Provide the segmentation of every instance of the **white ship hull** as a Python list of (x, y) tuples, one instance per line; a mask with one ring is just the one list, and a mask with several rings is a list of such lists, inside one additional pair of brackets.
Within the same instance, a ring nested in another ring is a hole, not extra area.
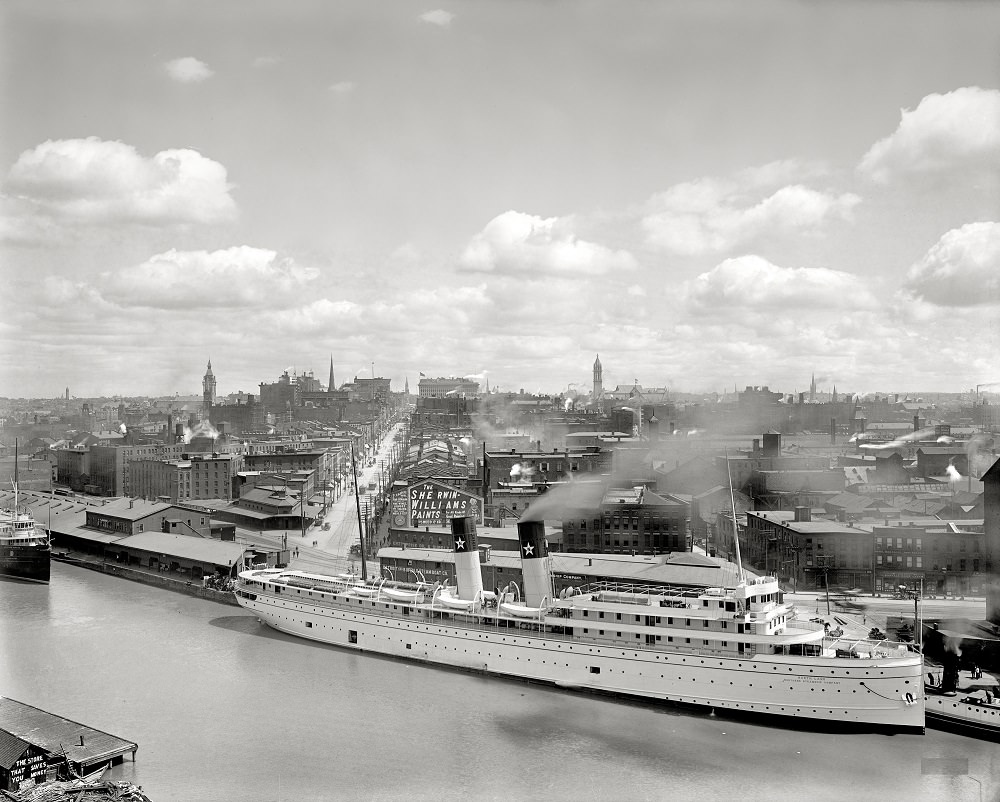
[(276, 630), (323, 643), (415, 661), (556, 685), (561, 687), (752, 714), (813, 720), (824, 727), (924, 731), (922, 660), (920, 654), (884, 659), (850, 659), (761, 654), (747, 658), (655, 649), (600, 645), (576, 640), (572, 636), (526, 630), (532, 622), (497, 619), (498, 623), (427, 618), (419, 606), (404, 614), (405, 605), (342, 597), (317, 603), (286, 594), (237, 593), (238, 602)]
[(931, 693), (926, 696), (926, 716), (932, 727), (953, 730), (980, 738), (1000, 741), (1000, 706), (973, 704), (964, 701), (965, 695), (957, 694), (949, 696)]

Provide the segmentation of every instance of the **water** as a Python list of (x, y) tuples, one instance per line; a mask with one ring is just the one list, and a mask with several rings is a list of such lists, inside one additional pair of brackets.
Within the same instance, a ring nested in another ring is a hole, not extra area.
[[(347, 652), (274, 633), (242, 610), (55, 563), (50, 587), (0, 581), (0, 693), (139, 743), (137, 758), (113, 769), (113, 777), (139, 783), (155, 802), (174, 800), (480, 800), (632, 800), (754, 798), (773, 800), (1000, 800), (1000, 745), (929, 730), (926, 736), (811, 733), (615, 701)], [(968, 758), (969, 776), (921, 775), (922, 758)]]

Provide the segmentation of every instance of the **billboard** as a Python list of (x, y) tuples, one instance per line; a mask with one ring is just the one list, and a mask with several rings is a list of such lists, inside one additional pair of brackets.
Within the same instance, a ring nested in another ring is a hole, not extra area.
[(457, 517), (472, 516), (478, 524), (483, 524), (483, 507), (481, 498), (434, 480), (425, 480), (393, 494), (390, 503), (392, 525), (400, 527), (419, 527), (430, 526), (447, 528), (449, 519)]

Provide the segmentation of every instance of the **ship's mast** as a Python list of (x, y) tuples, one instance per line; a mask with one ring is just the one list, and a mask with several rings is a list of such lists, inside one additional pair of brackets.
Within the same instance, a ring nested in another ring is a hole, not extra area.
[(15, 440), (15, 452), (14, 475), (13, 481), (14, 493), (14, 501), (12, 521), (17, 519), (19, 502), (18, 477), (18, 465), (19, 461), (18, 450), (18, 442), (16, 437)]
[(741, 558), (735, 502), (729, 459), (727, 449), (725, 454), (731, 501), (732, 520), (734, 528), (734, 540), (738, 574), (738, 579), (741, 583), (745, 581), (745, 576)]

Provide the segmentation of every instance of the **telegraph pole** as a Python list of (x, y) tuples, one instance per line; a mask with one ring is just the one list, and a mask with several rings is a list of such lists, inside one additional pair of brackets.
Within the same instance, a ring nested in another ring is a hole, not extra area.
[(361, 514), (360, 501), (358, 493), (357, 474), (355, 454), (352, 441), (351, 448), (351, 461), (353, 474), (357, 515), (359, 530), (359, 537), (361, 552), (362, 580), (367, 581), (367, 573), (365, 543), (365, 535), (362, 523)]

